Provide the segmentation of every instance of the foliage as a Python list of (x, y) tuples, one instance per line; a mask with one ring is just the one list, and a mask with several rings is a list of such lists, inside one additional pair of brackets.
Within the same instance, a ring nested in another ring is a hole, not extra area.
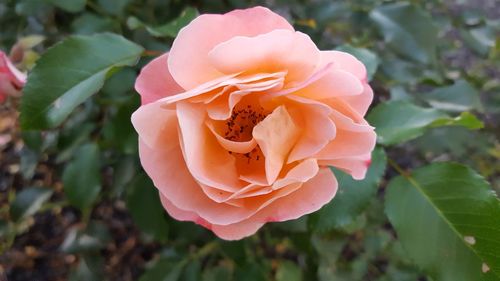
[[(0, 49), (8, 50), (19, 41), (25, 50), (21, 65), (31, 72), (19, 107), (22, 133), (14, 132), (11, 144), (0, 144), (1, 169), (0, 182), (0, 262), (9, 280), (56, 280), (298, 280), (500, 280), (500, 202), (494, 193), (500, 191), (500, 74), (499, 3), (490, 9), (473, 1), (340, 1), (318, 0), (267, 1), (261, 0), (194, 1), (154, 0), (7, 0), (0, 3)], [(254, 236), (241, 241), (221, 241), (199, 226), (173, 220), (163, 211), (156, 190), (141, 170), (137, 154), (137, 136), (130, 123), (130, 116), (140, 103), (133, 87), (139, 69), (154, 57), (168, 50), (178, 31), (200, 13), (218, 13), (255, 5), (265, 5), (288, 18), (297, 29), (309, 34), (322, 50), (336, 49), (351, 53), (365, 63), (376, 98), (367, 118), (378, 132), (378, 146), (373, 153), (371, 166), (365, 181), (357, 181), (340, 171), (333, 171), (340, 182), (339, 195), (317, 212), (294, 221), (268, 224)], [(0, 137), (5, 132), (0, 123)]]

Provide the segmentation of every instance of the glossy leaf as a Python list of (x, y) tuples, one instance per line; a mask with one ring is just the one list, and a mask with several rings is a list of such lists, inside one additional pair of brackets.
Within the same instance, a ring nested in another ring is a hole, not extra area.
[(370, 13), (370, 17), (375, 23), (384, 37), (386, 44), (397, 53), (420, 63), (429, 64), (435, 60), (436, 52), (436, 46), (438, 30), (431, 17), (426, 11), (409, 3), (401, 2), (381, 6), (376, 8)]
[(49, 49), (39, 60), (29, 76), (28, 81), (25, 87), (21, 105), (21, 114), (20, 118), (23, 129), (43, 129), (59, 125), (72, 111), (76, 107), (101, 88), (109, 72), (113, 68), (135, 64), (143, 50), (140, 46), (114, 34), (99, 34), (90, 36), (72, 36)]
[(99, 147), (95, 144), (85, 144), (78, 149), (75, 153), (75, 158), (71, 161), (69, 163), (64, 171), (62, 178), (63, 181), (65, 194), (71, 204), (83, 210), (89, 208), (95, 201), (101, 189), (100, 160)]
[(156, 37), (168, 37), (175, 38), (180, 30), (189, 23), (195, 18), (199, 15), (197, 9), (190, 7), (188, 7), (180, 14), (178, 18), (163, 25), (157, 26), (151, 26), (143, 22), (137, 18), (132, 16), (127, 19), (127, 25), (130, 29), (134, 30), (138, 28), (145, 28), (152, 35)]
[(386, 145), (391, 145), (401, 143), (415, 138), (422, 135), (426, 129), (433, 127), (446, 126), (463, 126), (472, 129), (477, 129), (483, 126), (482, 122), (473, 115), (469, 113), (465, 113), (453, 119), (443, 112), (432, 108), (423, 108), (406, 101), (389, 101), (378, 105), (368, 114), (367, 118), (372, 126), (376, 128), (378, 143)]
[(48, 2), (66, 11), (76, 13), (76, 12), (80, 12), (85, 7), (87, 0), (48, 0)]
[(383, 149), (377, 148), (372, 154), (371, 165), (364, 180), (355, 180), (349, 175), (337, 170), (334, 173), (339, 183), (339, 189), (336, 195), (332, 201), (323, 207), (317, 212), (309, 216), (309, 224), (315, 231), (322, 232), (342, 227), (354, 222), (375, 196), (378, 185), (385, 172), (386, 164), (386, 156)]
[(109, 231), (107, 227), (104, 223), (97, 221), (91, 221), (85, 229), (80, 229), (79, 225), (72, 227), (68, 230), (65, 238), (63, 242), (60, 247), (60, 251), (67, 253), (71, 253), (96, 252), (105, 247), (111, 238)]
[(454, 112), (459, 112), (471, 110), (481, 110), (481, 104), (479, 98), (479, 92), (465, 80), (458, 80), (454, 85), (437, 88), (431, 92), (419, 94), (419, 97), (426, 101), (434, 108)]
[(126, 199), (126, 203), (134, 221), (142, 231), (159, 241), (166, 241), (168, 232), (168, 226), (166, 217), (166, 213), (163, 208), (160, 201), (158, 191), (154, 186), (151, 180), (144, 174), (139, 174), (131, 183), (129, 187)]
[(400, 176), (390, 182), (387, 189), (385, 210), (391, 223), (394, 227), (405, 250), (412, 260), (425, 272), (435, 280), (448, 281), (491, 280), (500, 280), (500, 244), (498, 243), (500, 235), (500, 202), (486, 181), (474, 171), (462, 165), (450, 163), (437, 163), (416, 170), (406, 177)]
[(24, 189), (17, 194), (15, 198), (10, 207), (10, 213), (11, 217), (14, 221), (18, 221), (24, 218), (32, 215), (36, 213), (41, 207), (43, 203), (49, 199), (53, 192), (51, 189), (42, 187), (30, 187)]

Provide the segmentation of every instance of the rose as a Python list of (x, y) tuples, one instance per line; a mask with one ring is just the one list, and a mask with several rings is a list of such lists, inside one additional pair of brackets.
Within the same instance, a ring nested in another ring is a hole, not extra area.
[(373, 129), (363, 118), (374, 96), (366, 78), (366, 70), (363, 64), (349, 54), (336, 51), (319, 51), (307, 35), (295, 31), (285, 19), (265, 8), (257, 7), (244, 10), (236, 10), (223, 15), (202, 14), (179, 32), (169, 53), (158, 57), (143, 68), (136, 82), (136, 89), (142, 97), (142, 106), (132, 115), (132, 122), (139, 136), (139, 154), (142, 165), (158, 189), (163, 206), (171, 216), (179, 220), (192, 221), (206, 227), (223, 239), (239, 239), (254, 233), (267, 222), (291, 220), (315, 211), (332, 199), (337, 191), (337, 181), (327, 166), (334, 166), (349, 173), (356, 179), (364, 178), (376, 137)]
[(26, 75), (18, 70), (13, 64), (8, 57), (4, 52), (0, 51), (0, 103), (2, 103), (6, 100), (7, 96), (19, 96), (21, 88), (23, 87), (26, 81)]

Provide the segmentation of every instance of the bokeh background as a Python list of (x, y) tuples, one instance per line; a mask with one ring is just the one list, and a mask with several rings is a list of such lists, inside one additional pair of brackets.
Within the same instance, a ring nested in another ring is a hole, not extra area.
[(384, 190), (387, 180), (398, 173), (386, 164), (385, 157), (378, 149), (366, 182), (357, 182), (337, 171), (342, 186), (376, 191), (358, 195), (370, 197), (363, 206), (340, 205), (352, 212), (335, 209), (335, 199), (319, 212), (291, 222), (268, 224), (253, 237), (235, 242), (222, 241), (200, 226), (173, 220), (162, 209), (155, 189), (140, 167), (137, 155), (137, 136), (130, 123), (130, 115), (139, 106), (139, 99), (133, 88), (135, 78), (140, 68), (152, 58), (168, 50), (178, 30), (199, 13), (223, 13), (233, 9), (263, 5), (284, 16), (299, 30), (308, 34), (322, 50), (340, 49), (354, 54), (367, 65), (375, 93), (374, 105), (385, 100), (408, 100), (423, 106), (430, 106), (450, 112), (471, 111), (486, 124), (483, 129), (474, 131), (461, 127), (433, 128), (422, 137), (387, 150), (387, 156), (404, 169), (411, 169), (431, 162), (449, 160), (468, 164), (490, 181), (494, 189), (500, 191), (500, 2), (493, 0), (422, 1), (340, 0), (241, 1), (237, 0), (201, 1), (156, 0), (0, 0), (0, 49), (8, 51), (17, 43), (13, 56), (24, 69), (30, 69), (39, 55), (52, 45), (72, 34), (91, 34), (108, 31), (120, 34), (146, 48), (146, 52), (136, 68), (125, 68), (113, 74), (100, 92), (77, 109), (59, 129), (40, 132), (20, 131), (17, 120), (19, 101), (14, 99), (0, 107), (0, 280), (184, 280), (230, 281), (259, 280), (295, 281), (304, 280), (413, 280), (430, 280), (409, 261), (383, 211)]

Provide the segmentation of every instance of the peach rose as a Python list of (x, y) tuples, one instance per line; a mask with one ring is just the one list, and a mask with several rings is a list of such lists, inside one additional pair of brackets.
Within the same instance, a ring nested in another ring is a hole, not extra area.
[(19, 96), (21, 89), (24, 85), (26, 81), (26, 75), (18, 70), (12, 63), (9, 58), (4, 52), (0, 51), (0, 103), (2, 103), (6, 100), (7, 96)]
[(142, 165), (158, 189), (163, 206), (172, 217), (184, 221), (192, 221), (209, 229), (221, 238), (230, 240), (239, 239), (253, 234), (267, 222), (292, 220), (317, 210), (333, 198), (337, 190), (337, 181), (328, 166), (334, 166), (349, 173), (356, 179), (364, 178), (376, 137), (374, 130), (363, 118), (373, 98), (373, 92), (368, 84), (364, 65), (350, 54), (336, 51), (320, 51), (306, 34), (296, 31), (285, 19), (262, 6), (243, 10), (235, 10), (224, 15), (209, 14), (201, 15), (180, 31), (169, 53), (158, 57), (142, 69), (135, 86), (142, 99), (142, 105), (132, 116), (132, 122), (139, 136), (139, 152)]

